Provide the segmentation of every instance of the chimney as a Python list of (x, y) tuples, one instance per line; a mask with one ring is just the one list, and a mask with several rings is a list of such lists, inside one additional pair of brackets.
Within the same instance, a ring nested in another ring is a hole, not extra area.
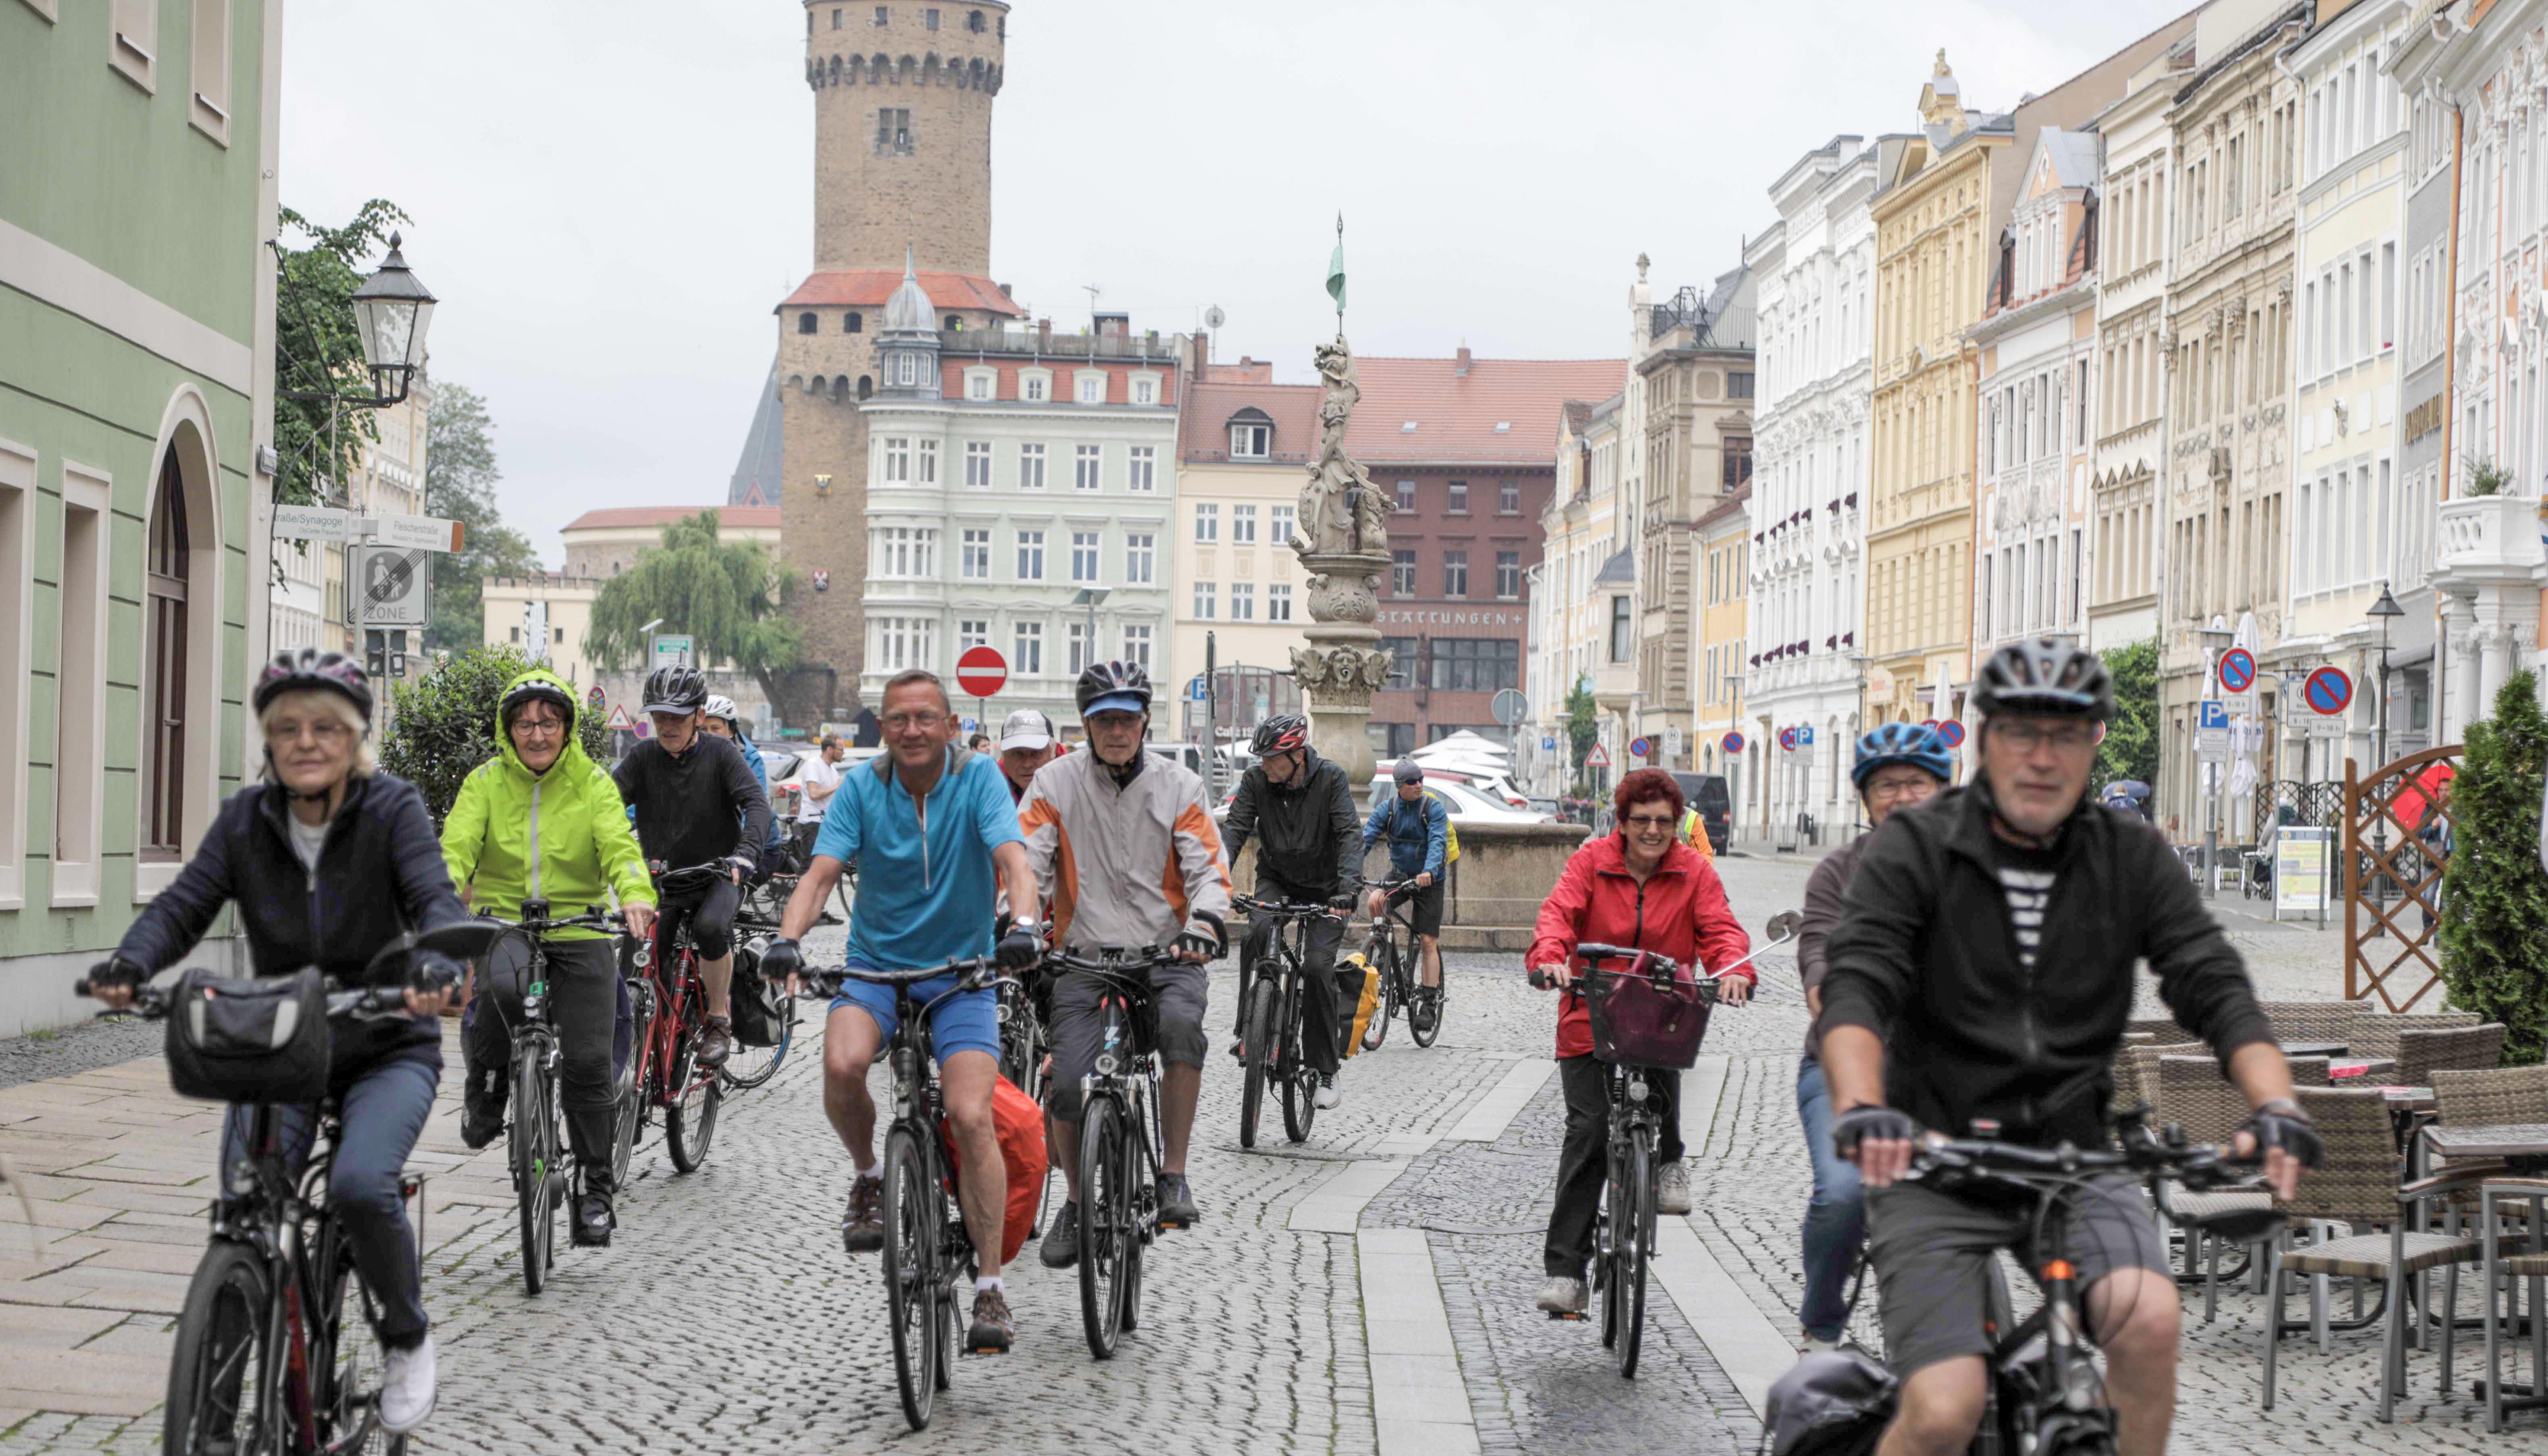
[(1001, 294), (1004, 298), (1013, 298), (1012, 285), (1008, 283), (999, 283), (998, 287)]
[(1190, 343), (1191, 357), (1190, 368), (1199, 375), (1205, 372), (1210, 360), (1210, 339), (1207, 330), (1198, 329), (1192, 334)]
[(1472, 361), (1472, 354), (1469, 346), (1463, 345), (1457, 350), (1455, 375), (1459, 377), (1466, 377), (1470, 372)]
[(1051, 325), (1049, 318), (1045, 318), (1038, 320), (1039, 347), (1048, 347), (1051, 330)]

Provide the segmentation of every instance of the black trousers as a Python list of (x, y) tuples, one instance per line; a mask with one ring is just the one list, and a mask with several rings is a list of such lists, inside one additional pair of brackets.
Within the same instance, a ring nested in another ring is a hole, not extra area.
[[(1557, 1062), (1567, 1112), (1566, 1129), (1544, 1252), (1544, 1271), (1551, 1277), (1584, 1278), (1593, 1248), (1595, 1224), (1607, 1171), (1607, 1141), (1609, 1106), (1608, 1066), (1588, 1054), (1561, 1058)], [(1649, 1071), (1646, 1077), (1659, 1123), (1658, 1159), (1662, 1164), (1681, 1160), (1684, 1151), (1678, 1117), (1680, 1073)]]
[[(1336, 955), (1344, 936), (1345, 922), (1341, 916), (1324, 916), (1309, 921), (1303, 978), (1304, 1051), (1317, 1071), (1331, 1075), (1339, 1066), (1339, 976), (1335, 969)], [(1253, 917), (1240, 947), (1238, 1033), (1243, 1036), (1247, 1002), (1257, 960), (1269, 953), (1276, 921)], [(1273, 885), (1259, 889), (1266, 898), (1291, 898)], [(1355, 974), (1355, 996), (1359, 997), (1359, 973)]]
[[(560, 1044), (560, 1102), (572, 1148), (594, 1191), (610, 1193), (610, 1152), (623, 993), (612, 940), (554, 940), (547, 943), (546, 991)], [(511, 1029), (521, 1010), (529, 952), (521, 936), (508, 936), (488, 956), (463, 1022), (463, 1048), (472, 1087), (488, 1076), (500, 1090), (509, 1070)]]

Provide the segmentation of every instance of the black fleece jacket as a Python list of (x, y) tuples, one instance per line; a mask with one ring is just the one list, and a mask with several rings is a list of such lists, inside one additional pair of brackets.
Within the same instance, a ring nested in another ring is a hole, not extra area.
[(768, 839), (771, 816), (768, 800), (740, 748), (732, 741), (701, 731), (685, 752), (676, 757), (651, 738), (640, 742), (612, 771), (623, 799), (635, 809), (635, 828), (644, 856), (675, 870), (709, 864), (736, 853), (743, 846), (762, 846)]
[(1288, 787), (1272, 784), (1260, 764), (1243, 774), (1227, 816), (1224, 836), (1232, 865), (1251, 837), (1259, 842), (1258, 870), (1293, 897), (1320, 900), (1357, 893), (1361, 878), (1361, 825), (1344, 769), (1304, 747), (1304, 768)]

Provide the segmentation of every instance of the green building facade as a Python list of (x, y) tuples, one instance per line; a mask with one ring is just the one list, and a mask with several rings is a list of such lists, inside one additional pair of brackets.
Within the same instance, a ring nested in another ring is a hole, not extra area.
[[(94, 1009), (69, 995), (70, 979), (114, 945), (146, 900), (170, 880), (242, 775), (249, 739), (244, 687), (265, 650), (271, 473), (278, 0), (0, 0), (0, 1036), (71, 1021)], [(227, 915), (197, 959), (227, 964), (236, 953)]]

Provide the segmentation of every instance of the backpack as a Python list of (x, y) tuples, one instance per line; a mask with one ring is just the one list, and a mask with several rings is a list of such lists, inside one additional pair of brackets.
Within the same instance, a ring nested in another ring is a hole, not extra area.
[(1441, 806), (1444, 811), (1446, 836), (1445, 865), (1457, 863), (1461, 856), (1461, 852), (1456, 827), (1450, 822), (1448, 802), (1428, 789), (1425, 794), (1426, 800)]

